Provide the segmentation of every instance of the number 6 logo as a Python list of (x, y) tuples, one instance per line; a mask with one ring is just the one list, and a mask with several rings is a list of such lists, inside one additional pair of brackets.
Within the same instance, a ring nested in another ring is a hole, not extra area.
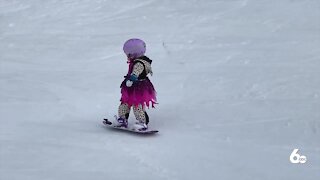
[(305, 163), (307, 160), (306, 156), (302, 155), (300, 156), (297, 152), (300, 150), (298, 149), (294, 149), (290, 156), (290, 162), (295, 164), (298, 163)]

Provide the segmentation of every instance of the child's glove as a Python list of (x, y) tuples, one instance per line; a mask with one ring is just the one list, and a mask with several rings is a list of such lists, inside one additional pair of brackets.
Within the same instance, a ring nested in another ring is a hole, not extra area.
[(127, 87), (131, 87), (133, 84), (134, 83), (130, 80), (128, 80), (127, 79), (126, 84)]
[(134, 82), (138, 81), (138, 78), (135, 74), (131, 74), (131, 75), (127, 81), (126, 80), (126, 85), (127, 87), (131, 87), (132, 86)]

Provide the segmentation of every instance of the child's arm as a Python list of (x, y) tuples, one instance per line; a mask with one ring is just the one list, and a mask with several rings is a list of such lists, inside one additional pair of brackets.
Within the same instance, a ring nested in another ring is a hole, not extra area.
[(126, 82), (126, 86), (129, 87), (131, 87), (133, 83), (133, 82), (138, 81), (138, 78), (140, 74), (144, 71), (144, 65), (140, 62), (138, 62), (134, 64), (132, 73), (131, 74), (129, 78)]
[(143, 71), (144, 69), (144, 65), (140, 62), (138, 62), (134, 64), (133, 71), (131, 74), (132, 75), (134, 75), (138, 77)]

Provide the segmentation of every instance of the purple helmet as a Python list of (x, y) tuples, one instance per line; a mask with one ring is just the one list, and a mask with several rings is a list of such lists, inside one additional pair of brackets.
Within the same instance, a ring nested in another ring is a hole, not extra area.
[(144, 41), (140, 39), (134, 38), (126, 41), (123, 47), (124, 53), (128, 56), (126, 57), (135, 58), (140, 57), (144, 55), (146, 51), (146, 45)]

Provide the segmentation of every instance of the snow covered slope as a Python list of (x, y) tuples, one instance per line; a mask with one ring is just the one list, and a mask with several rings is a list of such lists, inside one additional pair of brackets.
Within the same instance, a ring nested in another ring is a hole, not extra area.
[[(313, 180), (320, 176), (320, 0), (165, 0), (161, 1), (121, 0), (117, 1), (105, 0), (0, 0), (0, 180), (38, 180), (57, 179), (61, 180), (152, 179), (182, 179), (186, 180), (203, 179), (260, 179), (296, 179)], [(106, 129), (101, 123), (102, 119), (116, 114), (120, 96), (119, 85), (127, 70), (126, 58), (122, 52), (122, 43), (130, 37), (139, 37), (147, 42), (147, 54), (153, 61), (154, 75), (152, 79), (158, 92), (159, 106), (148, 111), (151, 119), (151, 126), (161, 131), (158, 135), (145, 137)], [(295, 148), (299, 148), (299, 154), (307, 157), (306, 164), (291, 164), (288, 157)]]

